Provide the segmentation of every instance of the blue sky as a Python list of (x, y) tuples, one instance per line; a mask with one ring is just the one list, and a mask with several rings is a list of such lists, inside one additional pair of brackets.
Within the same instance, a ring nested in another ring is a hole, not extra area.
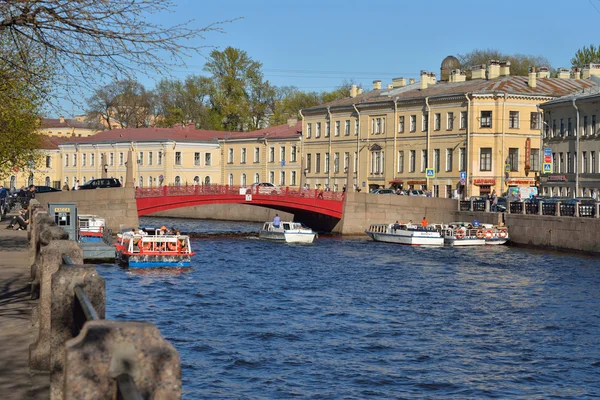
[[(417, 78), (421, 69), (438, 72), (441, 61), (447, 55), (463, 54), (477, 48), (495, 48), (507, 53), (520, 53), (546, 56), (554, 67), (570, 67), (570, 60), (577, 49), (585, 45), (598, 44), (598, 21), (600, 17), (600, 0), (498, 1), (401, 1), (305, 0), (301, 1), (271, 0), (222, 0), (218, 1), (172, 0), (176, 4), (175, 13), (151, 16), (168, 26), (192, 19), (194, 27), (203, 27), (213, 22), (241, 18), (223, 26), (226, 33), (209, 33), (198, 45), (215, 46), (221, 50), (228, 46), (239, 48), (247, 52), (251, 58), (262, 63), (265, 78), (277, 86), (292, 85), (307, 91), (332, 90), (345, 80), (353, 80), (370, 89), (373, 80), (380, 78), (385, 86), (395, 77)], [(191, 74), (203, 74), (204, 56), (194, 56), (185, 60), (189, 66), (170, 71), (173, 77), (182, 79)], [(140, 76), (139, 80), (150, 90), (158, 78)], [(65, 107), (68, 114), (83, 113), (83, 109), (70, 105)], [(212, 49), (206, 48), (205, 55)]]

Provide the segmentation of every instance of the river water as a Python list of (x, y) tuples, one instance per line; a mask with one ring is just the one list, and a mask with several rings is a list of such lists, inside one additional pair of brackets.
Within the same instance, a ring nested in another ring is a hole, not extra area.
[(242, 232), (257, 233), (260, 224), (149, 218), (142, 218), (142, 225), (175, 226), (186, 232), (241, 232), (239, 238), (216, 237), (193, 240), (192, 245), (197, 254), (189, 271), (157, 271), (138, 273), (111, 266), (100, 267), (107, 284), (107, 318), (151, 321), (181, 353), (184, 399), (270, 399), (313, 398), (317, 399), (484, 398), (600, 398), (600, 258), (519, 249), (506, 246), (471, 248), (421, 248), (370, 242), (367, 238), (320, 237), (313, 245), (288, 245), (261, 241)]

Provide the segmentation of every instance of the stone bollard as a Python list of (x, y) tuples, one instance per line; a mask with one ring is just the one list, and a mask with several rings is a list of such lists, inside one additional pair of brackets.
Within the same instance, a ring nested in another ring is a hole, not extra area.
[(510, 204), (511, 206), (511, 201), (509, 200), (507, 200), (506, 211), (509, 214), (511, 214), (511, 209)]
[(485, 202), (485, 212), (490, 212), (490, 203), (489, 199), (486, 199)]
[(160, 332), (153, 324), (145, 322), (107, 321), (91, 321), (86, 324), (78, 336), (68, 341), (65, 347), (65, 373), (63, 394), (65, 399), (98, 400), (111, 400), (115, 398), (116, 388), (116, 377), (124, 373), (131, 375), (142, 397), (146, 399), (164, 400), (181, 399), (181, 368), (179, 354), (169, 342), (165, 341)]
[(73, 337), (75, 329), (74, 312), (74, 305), (75, 301), (74, 287), (79, 286), (83, 288), (91, 303), (94, 307), (100, 319), (104, 319), (105, 311), (105, 281), (98, 273), (94, 265), (61, 265), (57, 271), (52, 275), (51, 282), (50, 338), (50, 398), (54, 400), (63, 399), (65, 342)]
[(574, 213), (574, 217), (579, 217), (579, 203), (576, 203), (575, 206)]
[(40, 244), (39, 235), (40, 231), (52, 225), (52, 221), (44, 211), (44, 210), (37, 209), (33, 211), (31, 219), (29, 234), (28, 233), (30, 244), (30, 250), (31, 276), (32, 279), (35, 279), (35, 263), (40, 251)]
[[(36, 261), (39, 256), (39, 249), (49, 245), (52, 241), (59, 240), (68, 240), (69, 238), (68, 233), (61, 228), (53, 224), (47, 224), (49, 218), (39, 215), (40, 224), (35, 229), (39, 231), (38, 238), (39, 245), (36, 254)], [(37, 299), (39, 295), (39, 285), (40, 283), (39, 268), (37, 268), (37, 261), (31, 266), (31, 272), (33, 276), (33, 281), (31, 287), (31, 295), (32, 299)]]
[[(70, 257), (74, 264), (83, 264), (83, 252), (76, 242), (66, 240), (56, 240), (41, 249), (37, 263), (40, 279), (40, 299), (37, 313), (39, 321), (39, 334), (36, 342), (31, 345), (29, 355), (30, 369), (42, 371), (50, 371), (50, 320), (51, 302), (52, 298), (51, 293), (52, 275), (58, 270), (62, 263), (62, 255), (64, 254)], [(36, 321), (32, 321), (34, 326)]]
[(594, 204), (595, 210), (595, 218), (600, 218), (600, 203), (596, 203)]
[(561, 202), (556, 202), (555, 205), (555, 216), (559, 216), (561, 215), (560, 210)]
[(470, 201), (469, 211), (473, 212), (474, 210), (474, 204), (473, 206), (474, 201), (472, 198)]
[(543, 201), (539, 201), (541, 202), (538, 202), (538, 215), (543, 215)]
[(526, 205), (525, 201), (520, 201), (522, 210), (521, 211), (522, 214), (526, 214)]

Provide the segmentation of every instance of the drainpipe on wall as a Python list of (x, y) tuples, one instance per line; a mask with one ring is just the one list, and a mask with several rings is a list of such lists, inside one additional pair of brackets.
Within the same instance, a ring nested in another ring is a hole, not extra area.
[(330, 106), (327, 106), (327, 111), (329, 119), (329, 137), (328, 150), (329, 158), (328, 156), (327, 175), (327, 184), (331, 191), (332, 187), (330, 174), (331, 176), (331, 161), (333, 157), (332, 152), (331, 154), (332, 138), (332, 131), (334, 130), (331, 112), (330, 111)]
[[(429, 96), (425, 97), (425, 101), (427, 112), (427, 121), (426, 142), (426, 153), (427, 157), (426, 164), (426, 169), (428, 169), (430, 165), (430, 113), (430, 106), (428, 100), (429, 100)], [(430, 178), (426, 177), (426, 182), (427, 190), (431, 190), (429, 186), (429, 179)]]
[[(360, 153), (359, 145), (361, 129), (361, 124), (360, 113), (356, 106), (356, 104), (353, 104), (353, 108), (354, 108), (357, 114), (358, 124), (358, 128), (356, 144), (356, 189), (360, 189), (360, 181), (359, 177), (360, 167), (360, 161), (359, 163), (360, 156), (359, 151)], [(352, 161), (354, 164), (354, 157)]]
[(466, 161), (465, 170), (467, 178), (465, 182), (465, 190), (464, 197), (465, 199), (469, 197), (469, 193), (470, 187), (469, 180), (471, 180), (469, 162), (470, 164), (469, 156), (470, 150), (469, 152), (470, 140), (469, 134), (471, 122), (470, 124), (471, 102), (468, 93), (465, 93), (465, 96), (468, 103), (467, 106), (467, 115), (466, 138), (466, 144), (465, 155)]
[(501, 183), (501, 190), (500, 195), (504, 194), (504, 190), (505, 158), (505, 120), (505, 110), (507, 95), (505, 91), (503, 98), (502, 121), (502, 130), (501, 134), (502, 136), (501, 145), (501, 167), (500, 171), (501, 171), (500, 177)]
[(394, 144), (393, 165), (392, 178), (394, 178), (397, 172), (397, 162), (398, 158), (397, 145), (398, 123), (397, 108), (397, 102), (398, 98), (397, 96), (394, 100), (394, 127), (393, 131), (394, 135), (393, 141), (394, 139)]
[(541, 189), (541, 177), (543, 166), (543, 159), (544, 155), (543, 144), (543, 131), (544, 125), (542, 115), (539, 104), (536, 106), (538, 114), (538, 122), (540, 129), (540, 141), (538, 159), (538, 167), (540, 170), (538, 171), (539, 181), (538, 194), (542, 196)]
[(576, 111), (576, 127), (575, 129), (576, 139), (575, 164), (575, 179), (576, 177), (575, 185), (575, 189), (573, 197), (579, 196), (579, 163), (578, 161), (580, 156), (579, 151), (579, 112), (578, 108), (576, 104), (576, 98), (573, 98), (572, 103)]

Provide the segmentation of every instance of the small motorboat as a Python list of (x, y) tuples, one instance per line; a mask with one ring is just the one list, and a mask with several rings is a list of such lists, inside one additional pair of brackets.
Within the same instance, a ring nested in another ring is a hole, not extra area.
[(78, 235), (79, 241), (84, 243), (97, 242), (102, 242), (103, 240), (105, 225), (106, 227), (105, 219), (94, 215), (81, 214), (83, 215), (78, 215), (78, 229), (79, 233)]
[(491, 224), (482, 224), (482, 228), (484, 229), (484, 234), (485, 244), (490, 245), (500, 245), (505, 244), (509, 240), (509, 236), (507, 227), (503, 226), (499, 226)]
[(310, 228), (298, 222), (281, 222), (278, 228), (274, 226), (273, 222), (265, 222), (259, 233), (259, 239), (284, 242), (289, 243), (312, 243), (316, 237), (316, 233)]
[(369, 237), (375, 241), (408, 245), (417, 246), (444, 246), (444, 240), (439, 231), (429, 227), (424, 228), (413, 224), (373, 224), (365, 232)]
[(178, 267), (190, 267), (191, 263), (191, 258), (195, 253), (191, 249), (189, 236), (185, 235), (171, 234), (162, 234), (161, 229), (146, 229), (138, 231), (125, 231), (117, 235), (116, 252), (116, 257), (117, 261), (132, 268)]

